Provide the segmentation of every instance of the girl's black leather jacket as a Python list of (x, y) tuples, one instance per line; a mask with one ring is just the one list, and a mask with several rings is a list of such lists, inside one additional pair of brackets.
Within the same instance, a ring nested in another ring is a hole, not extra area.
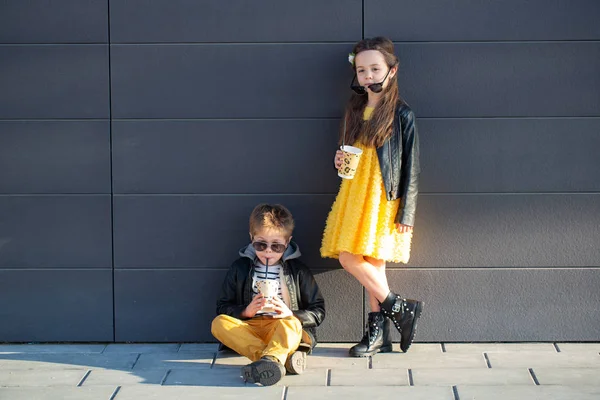
[(419, 159), (419, 144), (414, 115), (409, 106), (404, 103), (400, 103), (396, 111), (393, 128), (393, 134), (377, 151), (382, 177), (388, 201), (401, 199), (395, 222), (410, 226), (414, 226), (418, 189), (418, 178), (420, 170)]

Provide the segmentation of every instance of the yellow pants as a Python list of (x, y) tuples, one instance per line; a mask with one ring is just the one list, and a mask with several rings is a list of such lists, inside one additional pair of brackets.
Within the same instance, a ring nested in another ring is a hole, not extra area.
[(246, 320), (241, 320), (223, 314), (216, 317), (212, 322), (211, 331), (214, 337), (226, 346), (253, 361), (257, 361), (264, 356), (272, 356), (278, 359), (284, 365), (287, 357), (298, 348), (302, 338), (302, 326), (300, 321), (294, 316), (278, 319), (261, 316)]

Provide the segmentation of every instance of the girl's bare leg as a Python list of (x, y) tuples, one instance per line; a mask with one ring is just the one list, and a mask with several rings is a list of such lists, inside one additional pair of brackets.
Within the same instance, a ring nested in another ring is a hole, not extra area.
[[(370, 304), (384, 301), (390, 291), (385, 274), (385, 262), (383, 262), (383, 268), (377, 267), (366, 260), (362, 255), (358, 255), (347, 252), (342, 252), (339, 257), (339, 261), (343, 268), (353, 275), (365, 288), (369, 294), (369, 300)], [(370, 297), (374, 298), (373, 302)], [(372, 258), (370, 260), (377, 260)]]
[[(381, 279), (385, 280), (385, 285), (389, 288), (385, 271), (386, 264), (385, 261), (367, 256), (364, 256), (364, 259), (369, 263), (373, 265), (378, 271), (381, 276)], [(367, 291), (368, 295), (368, 299), (371, 311), (373, 312), (377, 312), (381, 311), (380, 307), (379, 302), (371, 293)]]

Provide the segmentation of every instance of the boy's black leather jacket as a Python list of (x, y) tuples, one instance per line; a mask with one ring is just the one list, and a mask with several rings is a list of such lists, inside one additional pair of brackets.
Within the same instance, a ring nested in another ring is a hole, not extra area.
[[(310, 335), (312, 347), (316, 346), (316, 327), (321, 324), (325, 317), (324, 299), (314, 278), (307, 266), (298, 259), (300, 255), (299, 248), (295, 242), (290, 242), (280, 262), (283, 269), (283, 277), (288, 289), (291, 303), (290, 307), (295, 317), (301, 321), (304, 331)], [(229, 269), (222, 286), (221, 293), (217, 301), (217, 314), (225, 314), (242, 320), (241, 314), (252, 299), (252, 279), (256, 255), (253, 247), (249, 245), (239, 251), (240, 258), (235, 261)]]
[(404, 103), (400, 103), (396, 111), (393, 128), (393, 134), (382, 146), (377, 149), (381, 172), (388, 202), (400, 198), (401, 202), (394, 222), (406, 225), (414, 226), (418, 189), (418, 176), (420, 171), (419, 158), (419, 142), (413, 113), (409, 106)]

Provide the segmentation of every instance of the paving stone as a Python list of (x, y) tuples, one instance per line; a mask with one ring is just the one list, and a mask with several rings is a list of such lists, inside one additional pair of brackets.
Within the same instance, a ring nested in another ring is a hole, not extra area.
[(411, 370), (413, 381), (415, 386), (442, 386), (465, 385), (483, 385), (487, 386), (494, 385), (534, 385), (534, 382), (527, 368), (511, 369), (500, 369), (494, 368), (490, 369), (474, 368), (454, 369), (456, 368), (446, 368), (442, 369), (417, 369)]
[(107, 354), (112, 353), (169, 353), (178, 352), (180, 345), (176, 343), (167, 343), (163, 344), (108, 344), (105, 349), (103, 353)]
[[(313, 355), (309, 355), (307, 361), (307, 369), (304, 374), (297, 376), (287, 376), (282, 379), (283, 385), (304, 386), (308, 386), (313, 385), (318, 386), (322, 386), (326, 385), (327, 377), (327, 371), (328, 367), (323, 367), (319, 358), (314, 359)], [(232, 352), (219, 352), (213, 366), (213, 370), (225, 368), (235, 368), (236, 372), (239, 372), (242, 366), (249, 364), (251, 361), (247, 358)], [(368, 368), (368, 365), (365, 360), (364, 368)], [(334, 359), (331, 363), (332, 365), (335, 361)], [(317, 359), (317, 363), (313, 361)]]
[(597, 353), (578, 353), (580, 352), (569, 353), (516, 352), (514, 353), (489, 353), (488, 356), (492, 368), (517, 368), (522, 367), (526, 368), (545, 367), (551, 366), (555, 368), (587, 368), (592, 367), (600, 368), (600, 355)]
[(217, 352), (215, 362), (213, 368), (219, 368), (225, 366), (225, 367), (230, 366), (235, 366), (240, 367), (249, 364), (251, 361), (247, 357), (241, 356), (236, 353), (228, 351), (223, 352)]
[(179, 352), (203, 352), (207, 351), (212, 352), (218, 352), (219, 345), (216, 343), (182, 343), (179, 349)]
[(69, 353), (102, 353), (106, 346), (105, 344), (0, 344), (0, 354), (29, 353), (60, 353), (64, 354)]
[(62, 354), (40, 353), (36, 354), (32, 353), (24, 353), (20, 354), (6, 354), (0, 355), (0, 371), (7, 371), (36, 369), (93, 369), (98, 368), (121, 369), (130, 370), (138, 356), (134, 354), (109, 355), (103, 354)]
[(404, 369), (354, 370), (332, 369), (331, 372), (330, 386), (409, 386), (408, 370)]
[(373, 356), (372, 369), (389, 368), (413, 369), (420, 368), (487, 368), (487, 365), (482, 354), (473, 353), (469, 354), (431, 353), (409, 353), (386, 353)]
[(240, 375), (240, 367), (234, 367), (236, 368), (230, 367), (226, 368), (202, 370), (200, 371), (192, 369), (174, 369), (170, 371), (163, 385), (178, 386), (176, 385), (195, 386), (215, 386), (238, 387), (242, 387), (246, 385)]
[(534, 368), (533, 371), (538, 380), (541, 385), (553, 385), (576, 386), (600, 386), (600, 369), (596, 368)]
[(600, 397), (600, 388), (594, 387), (579, 387), (557, 386), (457, 386), (458, 395), (460, 399), (511, 400), (598, 400)]
[(325, 387), (327, 385), (328, 369), (316, 368), (310, 368), (310, 365), (307, 370), (305, 370), (303, 374), (299, 375), (287, 375), (283, 377), (281, 381), (277, 383), (277, 386), (287, 386), (289, 387), (306, 386), (316, 387), (321, 386)]
[(17, 386), (69, 386), (73, 387), (77, 385), (85, 375), (87, 371), (83, 370), (18, 370), (16, 371), (0, 371), (0, 386), (8, 387)]
[(267, 387), (262, 387), (251, 385), (244, 387), (225, 387), (207, 386), (203, 387), (193, 386), (166, 386), (158, 387), (141, 385), (139, 386), (123, 386), (115, 397), (114, 400), (178, 400), (216, 399), (223, 400), (282, 400), (284, 388), (275, 386)]
[(318, 343), (314, 350), (318, 350), (337, 349), (346, 349), (346, 351), (356, 344), (357, 343)]
[(539, 352), (556, 353), (556, 349), (552, 343), (448, 343), (444, 345), (447, 353), (496, 353), (513, 352), (532, 351)]
[(114, 386), (96, 386), (94, 387), (47, 387), (33, 388), (29, 387), (13, 388), (0, 388), (0, 399), (5, 400), (109, 400), (117, 388)]
[[(219, 368), (199, 371), (193, 370), (171, 370), (167, 377), (164, 385), (180, 385), (203, 386), (219, 386), (234, 387), (255, 386), (252, 384), (246, 384), (242, 379), (239, 366), (222, 366)], [(310, 369), (299, 375), (288, 375), (284, 376), (277, 386), (326, 386), (328, 369)]]
[[(368, 368), (368, 358), (353, 358), (348, 356), (348, 348), (352, 345), (346, 344), (336, 344), (332, 346), (328, 344), (327, 346), (319, 347), (315, 348), (312, 354), (307, 357), (307, 364), (309, 369), (315, 368), (319, 369), (336, 368), (351, 368), (364, 369)], [(213, 368), (219, 368), (222, 366), (242, 366), (251, 362), (248, 358), (241, 356), (234, 352), (228, 351), (218, 352)]]
[(307, 363), (310, 368), (315, 368), (322, 369), (326, 368), (355, 369), (368, 369), (368, 358), (356, 358), (348, 356), (348, 349), (354, 344), (337, 344), (333, 345), (327, 344), (328, 345), (318, 346), (313, 350), (312, 354), (308, 356)]
[[(442, 353), (442, 348), (440, 343), (415, 343), (411, 345), (409, 352), (414, 353)], [(346, 355), (350, 348), (357, 343), (327, 343), (325, 344), (319, 344), (315, 349), (321, 349), (323, 348), (331, 350), (336, 349), (345, 349)], [(393, 351), (397, 352), (401, 352), (399, 343), (393, 343)]]
[(186, 368), (203, 369), (210, 369), (214, 356), (214, 352), (186, 352), (184, 353), (161, 354), (155, 353), (141, 354), (133, 369), (134, 371), (155, 368), (168, 370), (169, 369), (182, 369)]
[[(421, 354), (422, 353), (442, 353), (442, 348), (441, 344), (437, 343), (414, 343), (409, 347), (409, 352), (412, 354), (417, 353)], [(393, 343), (393, 350), (396, 352), (401, 352), (399, 343)]]
[(289, 387), (286, 398), (288, 400), (327, 400), (344, 398), (349, 399), (388, 400), (390, 399), (423, 400), (454, 400), (451, 388), (435, 387), (383, 386), (369, 387), (365, 386), (347, 387), (338, 386), (334, 387)]
[(347, 356), (343, 358), (339, 357), (322, 356), (314, 355), (310, 355), (307, 361), (309, 368), (315, 368), (322, 369), (326, 368), (333, 369), (351, 369), (364, 370), (368, 369), (368, 358), (352, 358)]
[(102, 385), (116, 385), (151, 384), (156, 384), (160, 385), (167, 373), (168, 369), (151, 369), (131, 371), (105, 370), (93, 369), (86, 378), (82, 385), (83, 386)]
[(600, 343), (556, 343), (561, 352), (593, 352), (600, 353)]

